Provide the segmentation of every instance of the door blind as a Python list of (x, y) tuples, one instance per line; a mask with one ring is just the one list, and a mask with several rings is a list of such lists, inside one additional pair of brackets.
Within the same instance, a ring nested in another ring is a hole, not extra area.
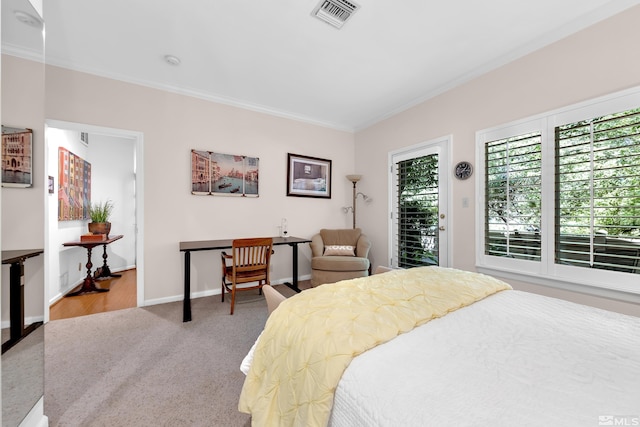
[(428, 265), (438, 265), (439, 241), (438, 220), (439, 210), (438, 153), (401, 161), (395, 164), (397, 189), (395, 224), (396, 235), (394, 245), (398, 267), (407, 268)]

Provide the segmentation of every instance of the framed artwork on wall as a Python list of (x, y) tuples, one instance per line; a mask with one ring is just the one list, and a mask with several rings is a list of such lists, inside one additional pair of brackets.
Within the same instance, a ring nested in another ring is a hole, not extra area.
[(191, 149), (191, 193), (195, 195), (216, 195), (250, 197), (258, 197), (259, 175), (259, 158), (240, 155), (225, 154), (208, 151), (196, 150)]
[(32, 140), (33, 130), (24, 128), (15, 128), (2, 126), (2, 187), (21, 187), (23, 188), (32, 187)]
[(326, 198), (331, 198), (331, 175), (332, 161), (330, 160), (288, 153), (287, 178), (287, 196)]
[(59, 147), (58, 154), (58, 220), (62, 221), (85, 220), (89, 219), (89, 210), (91, 203), (91, 164), (63, 147)]

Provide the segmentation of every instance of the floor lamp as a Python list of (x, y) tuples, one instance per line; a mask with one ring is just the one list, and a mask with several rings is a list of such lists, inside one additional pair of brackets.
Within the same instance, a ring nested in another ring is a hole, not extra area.
[(356, 227), (356, 203), (357, 193), (356, 186), (357, 182), (361, 179), (362, 175), (352, 174), (346, 176), (347, 179), (352, 182), (353, 186), (353, 198), (352, 203), (353, 225), (354, 230)]

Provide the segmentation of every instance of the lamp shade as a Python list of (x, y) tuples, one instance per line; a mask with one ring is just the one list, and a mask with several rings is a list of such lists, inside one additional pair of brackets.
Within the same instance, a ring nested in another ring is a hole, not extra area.
[(351, 175), (347, 175), (346, 178), (353, 183), (355, 183), (359, 181), (361, 179), (362, 175), (356, 174), (349, 174)]

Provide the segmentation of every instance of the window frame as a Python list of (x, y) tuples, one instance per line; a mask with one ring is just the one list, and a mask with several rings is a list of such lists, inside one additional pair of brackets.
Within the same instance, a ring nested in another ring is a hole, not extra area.
[[(545, 140), (545, 134), (542, 129), (543, 121), (537, 119), (528, 121), (516, 123), (506, 127), (498, 129), (494, 132), (487, 132), (481, 136), (482, 143), (478, 145), (479, 157), (475, 163), (479, 166), (476, 178), (476, 192), (479, 196), (479, 201), (478, 208), (481, 212), (483, 220), (477, 226), (482, 228), (478, 237), (481, 241), (477, 240), (478, 244), (478, 257), (483, 260), (487, 257), (495, 258), (498, 265), (506, 264), (499, 260), (510, 260), (504, 267), (507, 269), (509, 264), (516, 264), (517, 271), (525, 271), (531, 273), (540, 273), (539, 265), (531, 265), (530, 260), (518, 260), (502, 257), (496, 257), (485, 253), (485, 209), (486, 199), (485, 188), (486, 171), (485, 164), (486, 144), (490, 142), (516, 136), (532, 133), (540, 133), (542, 142)], [(544, 144), (542, 144), (542, 169), (541, 176), (542, 184), (541, 188), (544, 188), (545, 175), (544, 162), (545, 153), (544, 148)], [(542, 207), (543, 211), (541, 214), (541, 227), (543, 231), (546, 227), (544, 221), (544, 207)], [(541, 249), (541, 260), (533, 263), (542, 263), (545, 255), (547, 251)], [(542, 206), (545, 206), (544, 199), (541, 199)]]
[[(629, 273), (556, 264), (554, 255), (555, 245), (554, 221), (555, 193), (555, 127), (608, 114), (640, 107), (640, 86), (626, 91), (619, 92), (495, 127), (482, 130), (476, 132), (476, 161), (478, 172), (476, 176), (476, 192), (478, 202), (476, 206), (476, 267), (479, 271), (521, 281), (621, 300), (640, 303), (640, 274)], [(521, 135), (530, 132), (540, 132), (542, 139), (542, 177), (541, 256), (540, 261), (510, 259), (485, 254), (485, 144), (491, 141)]]

